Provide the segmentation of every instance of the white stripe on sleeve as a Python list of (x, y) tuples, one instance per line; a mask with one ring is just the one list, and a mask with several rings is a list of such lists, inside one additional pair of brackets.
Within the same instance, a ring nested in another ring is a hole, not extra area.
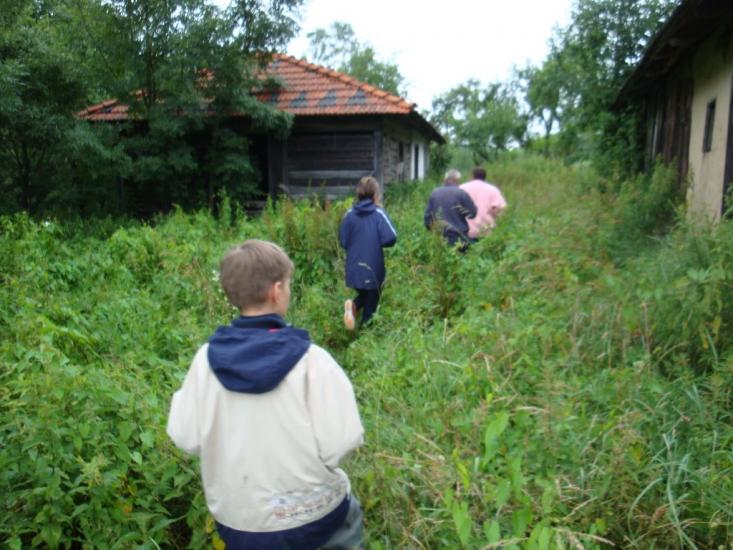
[(393, 232), (395, 236), (396, 237), (397, 237), (397, 233), (395, 229), (391, 223), (388, 217), (382, 209), (377, 208), (377, 210), (382, 216), (385, 220), (390, 228)]

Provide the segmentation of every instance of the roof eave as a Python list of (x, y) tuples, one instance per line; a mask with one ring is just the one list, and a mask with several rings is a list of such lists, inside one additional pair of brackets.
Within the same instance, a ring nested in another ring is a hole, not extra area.
[[(683, 39), (677, 35), (690, 28), (696, 19), (715, 20), (719, 21), (721, 17), (733, 13), (733, 4), (728, 0), (683, 0), (677, 7), (649, 43), (641, 59), (624, 83), (614, 99), (613, 108), (618, 109), (627, 104), (629, 99), (653, 86), (656, 81), (667, 74), (676, 63), (686, 52), (709, 36), (709, 32), (698, 35), (692, 34)], [(651, 73), (655, 62), (663, 61), (664, 65), (659, 72)]]
[(431, 141), (441, 145), (446, 143), (445, 139), (432, 124), (416, 111), (412, 111), (410, 114), (411, 122)]

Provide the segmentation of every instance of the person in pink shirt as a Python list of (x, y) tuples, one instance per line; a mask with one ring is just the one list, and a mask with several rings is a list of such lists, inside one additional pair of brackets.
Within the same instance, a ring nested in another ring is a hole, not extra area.
[(486, 181), (486, 172), (484, 168), (480, 167), (475, 167), (472, 172), (472, 180), (461, 185), (460, 188), (470, 196), (477, 208), (477, 215), (473, 218), (468, 220), (468, 236), (474, 240), (487, 235), (496, 224), (496, 219), (501, 212), (506, 208), (507, 204), (499, 189)]

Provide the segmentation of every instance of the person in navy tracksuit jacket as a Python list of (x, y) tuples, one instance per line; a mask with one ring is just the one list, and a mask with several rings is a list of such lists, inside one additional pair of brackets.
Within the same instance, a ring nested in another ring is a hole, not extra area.
[(357, 297), (353, 300), (346, 300), (344, 307), (344, 323), (349, 330), (355, 329), (357, 311), (362, 311), (361, 326), (370, 320), (377, 308), (381, 290), (386, 274), (383, 251), (383, 247), (392, 247), (396, 242), (397, 234), (392, 223), (380, 203), (380, 184), (374, 177), (368, 176), (361, 179), (356, 187), (357, 199), (352, 208), (347, 211), (340, 225), (339, 232), (339, 242), (346, 251), (345, 277), (347, 286), (357, 291)]

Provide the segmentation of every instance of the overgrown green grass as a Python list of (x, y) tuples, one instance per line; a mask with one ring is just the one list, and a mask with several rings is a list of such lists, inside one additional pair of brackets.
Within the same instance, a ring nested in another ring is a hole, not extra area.
[(365, 446), (345, 466), (364, 505), (370, 549), (497, 548), (719, 548), (733, 538), (733, 431), (731, 425), (733, 226), (693, 227), (681, 224), (668, 236), (645, 237), (670, 222), (665, 213), (672, 177), (661, 172), (614, 197), (600, 193), (601, 181), (591, 170), (528, 157), (491, 165), (490, 176), (505, 193), (511, 205), (494, 234), (461, 256), (421, 226), (430, 183), (388, 191), (386, 207), (397, 225), (400, 241), (388, 254), (388, 282), (375, 323), (356, 338), (342, 330), (341, 301), (351, 293), (343, 286), (343, 258), (335, 232), (347, 204), (281, 204), (251, 221), (226, 208), (219, 221), (206, 214), (176, 213), (149, 226), (106, 219), (89, 224), (32, 221), (22, 217), (1, 219), (0, 414), (0, 542), (10, 547), (202, 548), (213, 540), (213, 525), (202, 498), (196, 460), (183, 457), (166, 438), (164, 428), (170, 396), (180, 383), (196, 347), (234, 314), (218, 289), (215, 272), (220, 255), (233, 244), (253, 236), (275, 240), (288, 250), (297, 266), (290, 320), (309, 329), (314, 340), (331, 350), (353, 379), (367, 433)]

